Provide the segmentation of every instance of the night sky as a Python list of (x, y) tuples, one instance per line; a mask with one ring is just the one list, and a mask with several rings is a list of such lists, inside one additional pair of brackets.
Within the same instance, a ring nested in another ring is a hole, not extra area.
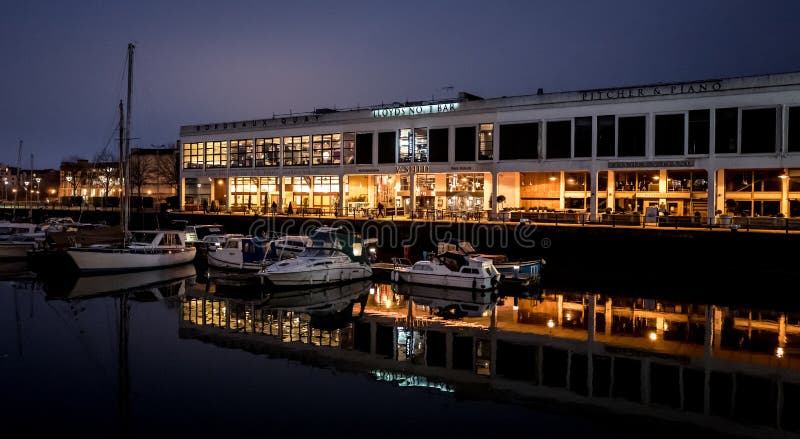
[(135, 42), (132, 146), (175, 144), (180, 125), (261, 118), (324, 107), (348, 108), (400, 101), (450, 97), (463, 90), (484, 97), (535, 93), (538, 87), (547, 92), (800, 71), (800, 2), (796, 1), (458, 1), (347, 2), (273, 1), (28, 1), (3, 1), (0, 29), (0, 162), (16, 165), (19, 139), (23, 139), (23, 166), (27, 167), (34, 153), (34, 168), (57, 167), (61, 160), (79, 156), (90, 159), (107, 145), (115, 152), (119, 100), (126, 95), (124, 76), (127, 43)]

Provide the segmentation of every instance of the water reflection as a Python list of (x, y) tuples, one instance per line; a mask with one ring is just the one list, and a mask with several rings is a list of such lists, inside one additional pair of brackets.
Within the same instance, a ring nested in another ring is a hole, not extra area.
[[(324, 359), (340, 359), (347, 352), (377, 377), (403, 382), (435, 383), (429, 387), (451, 389), (444, 382), (471, 382), (482, 377), (493, 388), (510, 388), (523, 395), (573, 401), (576, 396), (583, 402), (624, 411), (633, 406), (650, 407), (672, 419), (707, 422), (723, 420), (736, 428), (755, 425), (798, 432), (800, 425), (790, 414), (800, 406), (800, 314), (646, 298), (620, 297), (546, 290), (532, 297), (499, 297), (477, 293), (407, 285), (373, 284), (368, 295), (358, 295), (368, 284), (358, 284), (351, 296), (336, 289), (300, 295), (309, 301), (283, 307), (277, 295), (253, 302), (233, 302), (192, 289), (184, 299), (180, 327), (213, 342), (216, 336), (231, 347), (230, 331), (236, 332), (244, 350), (282, 350), (275, 342), (298, 342)], [(345, 296), (341, 307), (352, 321), (341, 327), (318, 324), (313, 318), (315, 307), (328, 310), (339, 296)], [(339, 354), (316, 350), (315, 346), (333, 347)]]

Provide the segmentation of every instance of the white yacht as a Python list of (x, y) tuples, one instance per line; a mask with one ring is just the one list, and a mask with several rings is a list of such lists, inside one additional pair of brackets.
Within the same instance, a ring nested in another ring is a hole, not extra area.
[(517, 277), (521, 275), (527, 276), (532, 278), (540, 276), (543, 267), (546, 263), (544, 259), (516, 260), (509, 260), (505, 254), (492, 254), (478, 253), (470, 243), (466, 241), (451, 241), (447, 242), (439, 242), (437, 246), (437, 253), (456, 252), (468, 256), (475, 256), (485, 258), (491, 260), (497, 271), (506, 276)]
[(372, 270), (363, 252), (363, 241), (358, 237), (344, 229), (324, 226), (317, 228), (309, 237), (311, 244), (301, 253), (294, 258), (277, 262), (267, 266), (257, 273), (267, 282), (275, 286), (286, 287), (297, 287), (328, 284), (365, 279), (372, 276)]
[(435, 255), (431, 260), (421, 260), (411, 265), (395, 264), (391, 276), (393, 281), (433, 286), (479, 290), (487, 290), (497, 288), (502, 277), (489, 259), (452, 252)]
[[(241, 234), (209, 234), (204, 237), (199, 241), (203, 243), (207, 251), (214, 251), (226, 247), (227, 241), (233, 238), (244, 238), (245, 236)], [(187, 244), (191, 245), (192, 244), (187, 241)]]
[(185, 245), (183, 232), (170, 230), (156, 230), (152, 231), (132, 231), (126, 245), (115, 246), (102, 244), (85, 247), (70, 247), (67, 252), (81, 272), (87, 273), (98, 272), (118, 272), (157, 269), (191, 262), (195, 256), (196, 249)]
[(208, 266), (225, 269), (230, 269), (242, 271), (257, 271), (262, 268), (262, 264), (269, 249), (269, 241), (265, 239), (256, 237), (245, 237), (242, 235), (236, 235), (226, 238), (222, 248), (214, 250), (209, 246), (207, 256)]

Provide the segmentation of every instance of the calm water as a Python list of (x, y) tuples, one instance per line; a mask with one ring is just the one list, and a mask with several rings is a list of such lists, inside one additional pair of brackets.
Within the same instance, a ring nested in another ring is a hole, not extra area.
[(211, 277), (191, 265), (153, 272), (74, 279), (39, 279), (22, 264), (0, 265), (0, 413), (3, 430), (29, 434), (45, 432), (81, 436), (213, 436), (237, 434), (308, 436), (330, 434), (364, 437), (495, 436), (501, 434), (572, 437), (581, 434), (603, 437), (672, 437), (682, 434), (762, 437), (796, 435), (800, 422), (792, 417), (800, 406), (800, 364), (796, 347), (800, 328), (799, 313), (758, 309), (546, 290), (531, 297), (502, 297), (430, 288), (411, 288), (365, 282), (331, 288), (279, 294), (236, 279)]

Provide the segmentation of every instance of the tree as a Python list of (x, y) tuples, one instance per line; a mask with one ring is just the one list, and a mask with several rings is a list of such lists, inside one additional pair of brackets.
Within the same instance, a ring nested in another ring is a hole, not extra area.
[(111, 188), (115, 183), (118, 172), (118, 166), (114, 166), (115, 158), (110, 152), (103, 150), (95, 155), (94, 160), (93, 178), (95, 179), (95, 183), (104, 189), (102, 200), (102, 205), (104, 208), (106, 198), (109, 196)]
[(176, 157), (175, 154), (159, 154), (156, 164), (156, 171), (157, 177), (164, 183), (173, 187), (177, 186), (179, 179), (179, 175)]

